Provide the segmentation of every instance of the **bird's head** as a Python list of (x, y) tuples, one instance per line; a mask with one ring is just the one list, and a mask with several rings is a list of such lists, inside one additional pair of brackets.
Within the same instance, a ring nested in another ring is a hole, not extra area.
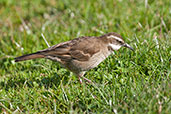
[(130, 49), (133, 50), (134, 50), (129, 44), (125, 43), (125, 42), (122, 37), (122, 36), (116, 33), (112, 32), (113, 33), (109, 33), (105, 35), (103, 36), (105, 36), (107, 41), (108, 41), (108, 46), (114, 50), (117, 50), (121, 48), (121, 47), (125, 47)]

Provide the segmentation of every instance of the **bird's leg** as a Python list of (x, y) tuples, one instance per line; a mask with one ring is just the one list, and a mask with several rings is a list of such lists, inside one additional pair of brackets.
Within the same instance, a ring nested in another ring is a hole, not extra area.
[(81, 85), (82, 83), (81, 77), (82, 78), (89, 83), (93, 82), (92, 81), (84, 77), (85, 72), (81, 72), (83, 73), (79, 73), (78, 77)]
[(75, 75), (79, 76), (78, 77), (80, 84), (82, 84), (82, 81), (81, 76), (82, 78), (85, 73), (86, 72), (82, 72)]

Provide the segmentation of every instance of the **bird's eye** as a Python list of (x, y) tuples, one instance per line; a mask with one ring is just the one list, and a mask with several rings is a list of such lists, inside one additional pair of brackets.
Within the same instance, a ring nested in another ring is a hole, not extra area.
[(123, 42), (119, 40), (117, 41), (121, 44)]

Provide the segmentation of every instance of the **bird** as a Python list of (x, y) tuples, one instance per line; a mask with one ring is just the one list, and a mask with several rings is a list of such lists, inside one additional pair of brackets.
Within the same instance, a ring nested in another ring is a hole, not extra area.
[(72, 40), (60, 43), (52, 46), (46, 49), (38, 51), (34, 53), (28, 54), (21, 56), (15, 58), (15, 62), (23, 61), (28, 60), (40, 58), (50, 59), (51, 60), (59, 63), (65, 68), (72, 72), (77, 76), (78, 76), (79, 81), (82, 85), (82, 79), (90, 83), (92, 82), (92, 81), (84, 77), (84, 76), (87, 71), (96, 67), (109, 56), (116, 51), (123, 47), (130, 48), (128, 49), (134, 50), (129, 44), (124, 41), (122, 36), (117, 33), (113, 32), (112, 32), (99, 36), (84, 36), (76, 38)]

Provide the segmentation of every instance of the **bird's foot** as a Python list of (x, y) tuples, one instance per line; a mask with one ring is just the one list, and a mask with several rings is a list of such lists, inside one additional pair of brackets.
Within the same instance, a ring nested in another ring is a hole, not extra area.
[(82, 77), (83, 79), (89, 83), (92, 83), (92, 81), (84, 77)]
[[(79, 77), (79, 82), (80, 82), (80, 84), (82, 84), (82, 79), (85, 80), (86, 82), (88, 82), (88, 83), (92, 83), (92, 81), (84, 77)], [(81, 78), (82, 78), (82, 79)]]
[(79, 79), (80, 84), (82, 84), (82, 80), (80, 76)]

